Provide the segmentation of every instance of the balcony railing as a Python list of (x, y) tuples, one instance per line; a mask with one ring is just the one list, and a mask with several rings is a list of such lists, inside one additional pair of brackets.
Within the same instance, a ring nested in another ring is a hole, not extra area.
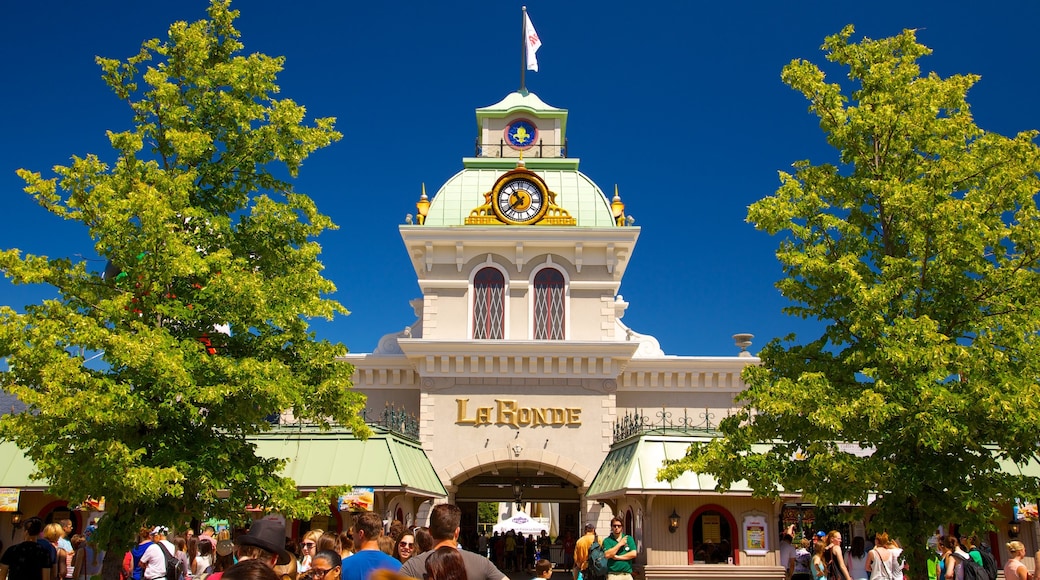
[[(562, 145), (545, 143), (540, 139), (539, 142), (526, 149), (522, 150), (524, 157), (537, 158), (567, 158), (567, 144), (566, 139)], [(514, 149), (503, 140), (496, 143), (481, 143), (478, 138), (475, 144), (475, 157), (519, 157), (521, 150)]]

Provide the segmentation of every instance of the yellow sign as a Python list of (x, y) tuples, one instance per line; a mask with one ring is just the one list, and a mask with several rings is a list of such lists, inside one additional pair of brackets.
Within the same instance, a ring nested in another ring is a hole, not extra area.
[(521, 407), (517, 400), (501, 399), (495, 399), (495, 405), (476, 407), (472, 416), (468, 415), (468, 405), (469, 399), (456, 399), (457, 405), (457, 418), (456, 423), (462, 425), (488, 425), (492, 424), (509, 425), (514, 427), (529, 426), (576, 426), (581, 424), (581, 409), (576, 407)]

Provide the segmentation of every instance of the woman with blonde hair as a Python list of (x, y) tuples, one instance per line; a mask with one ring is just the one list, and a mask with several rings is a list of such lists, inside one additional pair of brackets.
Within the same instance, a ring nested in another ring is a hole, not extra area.
[(1026, 554), (1025, 545), (1021, 542), (1016, 540), (1007, 543), (1006, 546), (1009, 552), (1010, 557), (1004, 569), (1004, 574), (1005, 580), (1027, 580), (1028, 574), (1026, 565), (1022, 561)]
[(838, 530), (833, 530), (827, 534), (825, 541), (824, 560), (827, 566), (827, 575), (829, 580), (852, 580), (845, 563), (841, 547), (842, 536)]
[(317, 543), (324, 533), (322, 529), (313, 529), (305, 533), (301, 542), (301, 552), (298, 561), (298, 573), (302, 574), (311, 568), (311, 561), (317, 550)]
[(58, 541), (64, 537), (64, 530), (60, 523), (51, 523), (46, 525), (41, 535), (54, 547), (56, 554), (56, 560), (54, 569), (52, 569), (52, 577), (62, 579), (66, 577), (66, 572), (68, 564), (68, 552), (59, 546)]

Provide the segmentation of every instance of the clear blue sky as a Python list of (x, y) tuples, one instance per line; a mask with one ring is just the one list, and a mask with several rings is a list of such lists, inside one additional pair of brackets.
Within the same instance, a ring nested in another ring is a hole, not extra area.
[[(623, 321), (638, 332), (655, 335), (668, 355), (733, 355), (733, 332), (755, 333), (755, 350), (770, 338), (796, 331), (808, 339), (816, 326), (781, 314), (786, 303), (772, 285), (781, 274), (773, 253), (778, 241), (744, 223), (747, 205), (777, 189), (777, 173), (801, 158), (823, 163), (836, 159), (802, 97), (780, 83), (780, 68), (796, 57), (823, 64), (822, 39), (852, 22), (860, 35), (878, 38), (916, 27), (919, 40), (935, 51), (922, 65), (941, 74), (976, 73), (983, 77), (968, 96), (978, 123), (986, 130), (1009, 134), (1040, 127), (1040, 47), (1035, 39), (1040, 7), (1037, 1), (699, 2), (688, 0), (645, 2), (528, 0), (527, 7), (542, 41), (539, 73), (528, 73), (527, 87), (549, 104), (569, 109), (569, 155), (581, 158), (581, 169), (608, 192), (616, 184), (642, 232), (620, 291), (631, 304)], [(520, 1), (372, 2), (297, 2), (250, 0), (232, 4), (243, 13), (237, 24), (247, 51), (287, 56), (281, 94), (305, 105), (312, 116), (335, 116), (345, 139), (307, 159), (296, 184), (342, 227), (321, 237), (326, 272), (352, 315), (314, 326), (320, 336), (344, 342), (352, 352), (371, 352), (382, 334), (401, 330), (414, 320), (407, 300), (421, 295), (396, 228), (413, 209), (423, 181), (431, 194), (461, 167), (461, 157), (472, 155), (476, 129), (474, 109), (497, 102), (519, 85)], [(130, 112), (102, 83), (93, 56), (124, 58), (135, 53), (144, 39), (164, 36), (170, 22), (204, 18), (205, 0), (57, 2), (10, 2), (0, 20), (0, 53), (5, 55), (0, 87), (0, 184), (3, 206), (0, 247), (54, 256), (94, 256), (86, 231), (53, 218), (22, 193), (17, 167), (41, 171), (89, 152), (113, 161), (104, 130), (128, 128)], [(0, 280), (0, 302), (19, 309), (50, 294), (43, 288), (16, 288)]]

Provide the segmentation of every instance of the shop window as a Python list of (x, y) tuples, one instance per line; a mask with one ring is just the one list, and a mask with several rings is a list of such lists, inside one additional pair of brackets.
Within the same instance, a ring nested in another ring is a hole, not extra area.
[(491, 267), (485, 267), (477, 272), (473, 281), (473, 339), (504, 339), (505, 303), (505, 281), (503, 273), (498, 269)]
[(691, 564), (728, 564), (737, 562), (736, 549), (737, 538), (735, 534), (737, 527), (732, 515), (721, 506), (711, 505), (700, 508), (693, 514), (689, 548), (690, 552)]
[(563, 274), (554, 268), (545, 268), (537, 272), (534, 281), (534, 296), (533, 303), (534, 325), (534, 339), (541, 340), (563, 340), (565, 325), (565, 282)]

